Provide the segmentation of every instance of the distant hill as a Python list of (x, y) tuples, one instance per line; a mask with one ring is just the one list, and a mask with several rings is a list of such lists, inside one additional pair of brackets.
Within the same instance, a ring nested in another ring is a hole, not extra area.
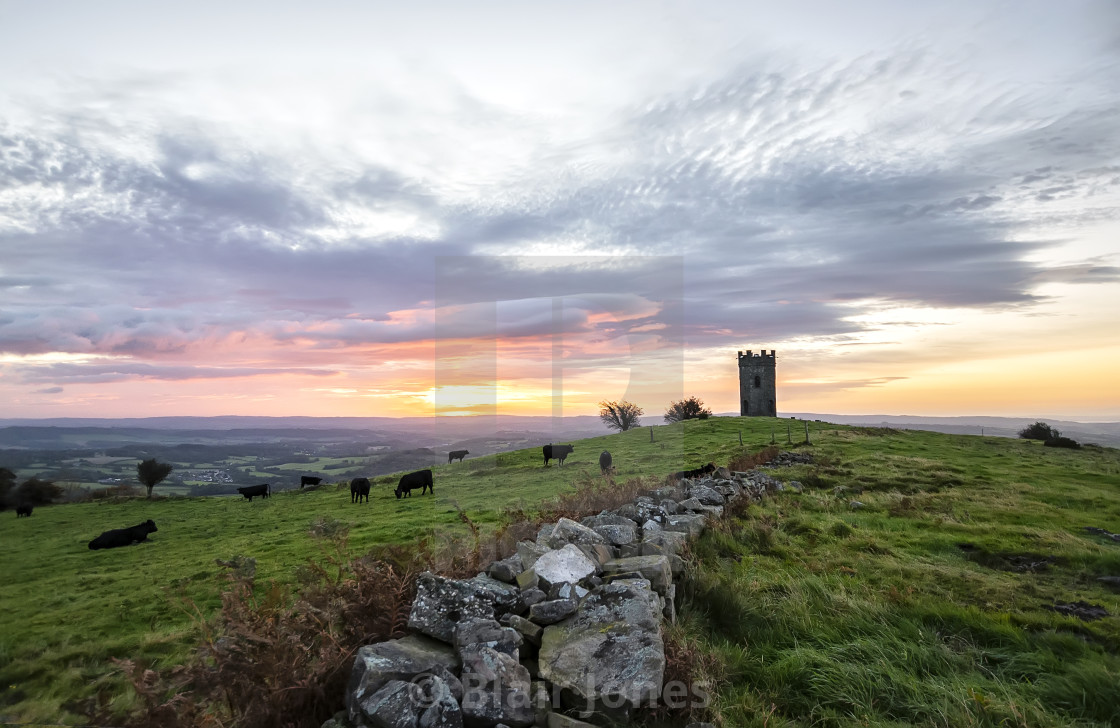
[(786, 417), (862, 426), (884, 426), (902, 429), (922, 430), (954, 434), (967, 434), (1016, 438), (1019, 431), (1036, 421), (1043, 421), (1060, 430), (1063, 435), (1081, 442), (1120, 448), (1120, 422), (1081, 422), (1055, 417), (1014, 418), (985, 416), (940, 417), (897, 415), (855, 415), (800, 413), (782, 413)]
[(250, 443), (305, 442), (314, 443), (361, 442), (389, 446), (395, 449), (460, 447), (459, 443), (473, 443), (479, 454), (510, 448), (501, 443), (519, 446), (524, 443), (558, 441), (608, 434), (608, 430), (596, 415), (558, 418), (499, 415), (495, 417), (327, 418), (305, 417), (172, 417), (105, 419), (90, 418), (0, 419), (0, 448), (47, 450), (74, 449), (105, 449), (128, 443), (223, 445)]

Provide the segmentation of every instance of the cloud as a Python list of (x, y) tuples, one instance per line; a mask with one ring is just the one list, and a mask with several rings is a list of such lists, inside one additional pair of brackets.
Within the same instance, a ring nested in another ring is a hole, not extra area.
[[(516, 137), (516, 150), (495, 161), (459, 148), (445, 178), (423, 172), (424, 133), (394, 139), (405, 151), (358, 154), (340, 165), (332, 148), (311, 136), (284, 148), (243, 129), (164, 109), (156, 124), (121, 122), (138, 96), (127, 89), (112, 97), (124, 106), (113, 119), (81, 104), (53, 114), (56, 124), (0, 128), (0, 353), (70, 352), (129, 357), (130, 364), (57, 364), (23, 372), (29, 382), (228, 377), (296, 372), (322, 375), (358, 347), (493, 336), (546, 340), (557, 332), (550, 301), (563, 300), (562, 334), (599, 342), (653, 332), (663, 344), (708, 347), (812, 337), (857, 337), (872, 327), (858, 316), (885, 306), (1027, 310), (1047, 300), (1039, 291), (1044, 283), (1094, 284), (1120, 281), (1120, 267), (1101, 257), (1047, 264), (1042, 254), (1065, 243), (1047, 230), (1116, 218), (1120, 199), (1120, 109), (1112, 96), (1070, 104), (1056, 85), (999, 87), (921, 48), (811, 65), (776, 55), (747, 60), (684, 90), (666, 90), (602, 116), (579, 133), (554, 133), (548, 126), (464, 95), (449, 103), (450, 112), (427, 119), (441, 140)], [(324, 370), (247, 362), (249, 350), (276, 354), (299, 346), (320, 354)], [(361, 129), (378, 129), (378, 108), (360, 107)], [(221, 367), (196, 364), (207, 350)], [(1089, 75), (1084, 86), (1109, 83)], [(461, 176), (471, 160), (478, 174)]]

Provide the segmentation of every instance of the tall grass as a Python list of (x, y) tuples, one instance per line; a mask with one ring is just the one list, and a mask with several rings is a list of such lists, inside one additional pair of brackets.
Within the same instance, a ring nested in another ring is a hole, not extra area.
[[(853, 431), (842, 448), (827, 440), (814, 450), (816, 464), (791, 468), (780, 477), (819, 485), (801, 495), (785, 491), (750, 509), (733, 514), (692, 546), (695, 562), (681, 585), (681, 621), (688, 635), (721, 660), (727, 681), (708, 717), (723, 726), (1111, 726), (1120, 722), (1120, 598), (1094, 577), (1120, 572), (1120, 547), (1092, 540), (1081, 526), (1114, 522), (1120, 517), (1120, 480), (1114, 476), (1120, 452), (1101, 450), (1085, 461), (1051, 456), (1018, 443), (907, 432), (881, 432), (865, 439)], [(1046, 605), (1080, 599), (1104, 606), (1113, 616), (1092, 623), (1051, 614)], [(1036, 571), (1016, 570), (1018, 553), (1052, 557)], [(855, 512), (847, 504), (854, 491), (866, 507)]]

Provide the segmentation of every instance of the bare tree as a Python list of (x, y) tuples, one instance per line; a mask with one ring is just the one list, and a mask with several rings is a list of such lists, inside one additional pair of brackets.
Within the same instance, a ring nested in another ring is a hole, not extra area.
[(623, 432), (640, 425), (640, 416), (644, 413), (641, 407), (627, 401), (604, 401), (599, 403), (600, 408), (600, 418), (609, 428), (618, 430)]
[(147, 487), (147, 495), (150, 499), (154, 487), (161, 482), (170, 474), (173, 469), (172, 464), (161, 463), (154, 458), (140, 462), (137, 466), (138, 480)]
[(712, 411), (704, 406), (702, 400), (694, 396), (682, 401), (672, 402), (668, 410), (664, 416), (664, 420), (668, 423), (673, 423), (690, 419), (706, 419), (712, 415)]

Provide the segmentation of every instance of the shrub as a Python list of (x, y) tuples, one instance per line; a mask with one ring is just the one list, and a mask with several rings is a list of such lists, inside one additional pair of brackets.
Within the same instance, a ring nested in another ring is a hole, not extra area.
[(640, 425), (640, 417), (643, 413), (642, 408), (635, 404), (623, 400), (621, 401), (604, 401), (599, 403), (600, 409), (600, 419), (611, 429), (615, 429), (623, 432)]
[(61, 496), (63, 492), (61, 488), (51, 482), (32, 477), (22, 484), (9, 495), (9, 502), (16, 504), (28, 504), (36, 506), (49, 504), (57, 498)]
[(1061, 436), (1060, 432), (1041, 421), (1038, 421), (1033, 424), (1026, 427), (1018, 432), (1019, 439), (1026, 439), (1044, 441)]
[(1080, 449), (1081, 445), (1076, 441), (1070, 438), (1056, 435), (1044, 441), (1044, 446), (1075, 449)]
[(8, 495), (15, 486), (16, 476), (14, 472), (6, 468), (0, 468), (0, 510), (7, 508), (9, 504), (9, 500)]
[(682, 401), (672, 402), (664, 417), (665, 422), (672, 423), (690, 419), (706, 419), (712, 415), (711, 409), (705, 407), (701, 399), (694, 396)]

